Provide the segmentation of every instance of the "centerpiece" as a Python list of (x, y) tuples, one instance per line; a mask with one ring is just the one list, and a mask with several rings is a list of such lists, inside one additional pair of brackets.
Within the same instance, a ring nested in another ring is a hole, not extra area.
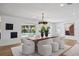
[(42, 21), (39, 22), (40, 25), (42, 25), (40, 30), (41, 34), (41, 38), (42, 37), (45, 35), (47, 37), (48, 37), (49, 29), (48, 25), (47, 27), (48, 22), (44, 20), (44, 13), (42, 13)]

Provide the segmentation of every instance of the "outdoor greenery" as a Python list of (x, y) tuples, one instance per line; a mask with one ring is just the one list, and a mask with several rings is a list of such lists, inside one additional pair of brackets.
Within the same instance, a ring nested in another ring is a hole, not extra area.
[(22, 28), (21, 32), (24, 33), (35, 33), (36, 32), (35, 25), (23, 25)]
[(26, 29), (22, 29), (22, 33), (28, 33), (28, 30)]
[(35, 26), (32, 26), (31, 29), (32, 30), (29, 32), (34, 33), (37, 32), (35, 30)]

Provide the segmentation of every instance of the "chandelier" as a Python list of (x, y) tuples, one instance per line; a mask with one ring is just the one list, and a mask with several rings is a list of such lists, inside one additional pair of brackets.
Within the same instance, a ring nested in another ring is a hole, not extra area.
[(44, 21), (44, 13), (42, 13), (42, 21), (39, 22), (39, 24), (48, 24), (48, 22), (46, 21)]

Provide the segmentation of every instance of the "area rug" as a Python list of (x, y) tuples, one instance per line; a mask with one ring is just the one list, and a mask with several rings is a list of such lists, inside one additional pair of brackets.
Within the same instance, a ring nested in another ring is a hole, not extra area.
[(66, 56), (79, 56), (79, 50), (78, 52), (79, 48), (79, 43), (76, 44), (70, 49), (65, 53), (63, 54)]

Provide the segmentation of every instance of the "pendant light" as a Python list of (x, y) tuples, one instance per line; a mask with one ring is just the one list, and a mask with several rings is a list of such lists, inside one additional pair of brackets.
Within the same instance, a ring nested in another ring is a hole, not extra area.
[(39, 24), (48, 24), (48, 22), (46, 21), (44, 21), (44, 13), (42, 13), (42, 21), (39, 22)]

